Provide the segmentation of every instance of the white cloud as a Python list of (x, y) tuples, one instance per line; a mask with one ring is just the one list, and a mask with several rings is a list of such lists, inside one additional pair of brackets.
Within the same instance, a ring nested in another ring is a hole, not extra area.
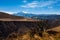
[(44, 7), (50, 5), (54, 3), (53, 1), (45, 1), (47, 2), (43, 2), (39, 4), (41, 6), (39, 7)]
[(24, 13), (29, 13), (26, 11), (21, 11)]
[(16, 12), (12, 12), (4, 11), (0, 11), (0, 12), (4, 12), (8, 14), (14, 14)]
[(30, 8), (42, 7), (48, 6), (58, 2), (60, 0), (54, 0), (56, 1), (52, 0), (48, 0), (50, 1), (44, 1), (46, 2), (42, 1), (38, 2), (40, 1), (34, 1), (30, 3), (28, 3), (25, 5), (21, 5), (21, 7)]
[(37, 4), (39, 3), (36, 1), (31, 2), (33, 3), (29, 3), (25, 5), (20, 6), (23, 7), (30, 8), (28, 7), (34, 8), (38, 6)]
[(10, 14), (15, 14), (12, 12), (4, 12)]

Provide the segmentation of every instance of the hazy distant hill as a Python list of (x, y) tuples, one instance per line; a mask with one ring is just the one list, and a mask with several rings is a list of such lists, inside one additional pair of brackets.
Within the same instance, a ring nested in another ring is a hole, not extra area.
[(44, 20), (51, 20), (60, 19), (60, 15), (54, 15), (50, 14), (52, 15), (39, 15), (33, 16), (30, 18), (36, 19), (38, 19), (41, 20), (39, 19)]
[(52, 14), (39, 14), (39, 15), (28, 13), (18, 12), (20, 13), (12, 14), (16, 16), (21, 16), (34, 19), (43, 20), (49, 20), (60, 19), (60, 15)]

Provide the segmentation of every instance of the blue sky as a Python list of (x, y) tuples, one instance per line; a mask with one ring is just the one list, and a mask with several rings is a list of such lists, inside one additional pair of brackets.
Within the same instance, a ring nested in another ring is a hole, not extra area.
[(60, 0), (0, 0), (0, 11), (5, 12), (11, 13), (12, 15), (12, 13), (21, 12), (27, 13), (40, 14), (60, 14)]

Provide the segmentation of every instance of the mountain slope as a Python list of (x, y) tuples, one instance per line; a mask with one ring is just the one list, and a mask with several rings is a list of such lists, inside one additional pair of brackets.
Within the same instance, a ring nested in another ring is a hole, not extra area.
[(6, 13), (0, 12), (0, 21), (36, 21), (38, 20), (33, 20), (33, 19), (22, 16), (18, 16), (12, 15)]
[(0, 12), (0, 19), (3, 18), (7, 18), (16, 19), (20, 19), (25, 18), (20, 16), (21, 17), (18, 16), (14, 16), (6, 13)]
[[(14, 20), (12, 21), (0, 21), (0, 36), (3, 40), (3, 38), (9, 38), (7, 37), (11, 38), (12, 36), (16, 37), (17, 37), (17, 34), (22, 35), (23, 35), (28, 32), (32, 32), (32, 36), (33, 35), (39, 32), (40, 36), (41, 34), (41, 33), (43, 30), (44, 29), (48, 30), (56, 27), (60, 26), (60, 20), (48, 20), (36, 21), (32, 20), (34, 21), (28, 21), (33, 19), (31, 19), (22, 17), (21, 17), (9, 15), (10, 14), (1, 13), (0, 16), (1, 16), (0, 19), (4, 18), (2, 19), (6, 20), (4, 19), (10, 19), (8, 20), (12, 19)], [(22, 21), (13, 21), (15, 20), (17, 20), (15, 19), (20, 20)], [(16, 36), (15, 35), (14, 33), (16, 33)], [(59, 31), (60, 33), (60, 30), (58, 30)], [(26, 18), (26, 22), (25, 20)], [(56, 30), (55, 28), (54, 30)], [(18, 18), (19, 19), (17, 19), (17, 18)], [(22, 20), (22, 19), (23, 19), (24, 20)]]
[(46, 30), (49, 31), (53, 31), (60, 32), (60, 26), (59, 26)]

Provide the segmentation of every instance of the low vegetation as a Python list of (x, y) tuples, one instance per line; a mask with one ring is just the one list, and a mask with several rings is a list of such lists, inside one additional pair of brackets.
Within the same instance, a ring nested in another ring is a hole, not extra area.
[(22, 35), (17, 33), (13, 33), (9, 35), (6, 39), (7, 40), (60, 40), (60, 33), (54, 34), (56, 35), (52, 34), (48, 34), (47, 32), (43, 32), (41, 37), (38, 33), (36, 33), (32, 35), (31, 31), (27, 32), (26, 33)]
[[(14, 21), (10, 22), (6, 21), (7, 22), (0, 21), (1, 26), (0, 27), (0, 37), (1, 35), (0, 40), (60, 40), (60, 32), (59, 32), (52, 30), (47, 31), (48, 28), (49, 30), (49, 28), (51, 29), (52, 28), (55, 28), (55, 26), (59, 26), (60, 24), (59, 20), (58, 22), (54, 22), (54, 26), (53, 23), (52, 21), (51, 24), (50, 23), (47, 21), (33, 22), (29, 21), (31, 22), (20, 22), (16, 21), (18, 22), (12, 22)], [(50, 28), (50, 25), (51, 25), (51, 28)]]

